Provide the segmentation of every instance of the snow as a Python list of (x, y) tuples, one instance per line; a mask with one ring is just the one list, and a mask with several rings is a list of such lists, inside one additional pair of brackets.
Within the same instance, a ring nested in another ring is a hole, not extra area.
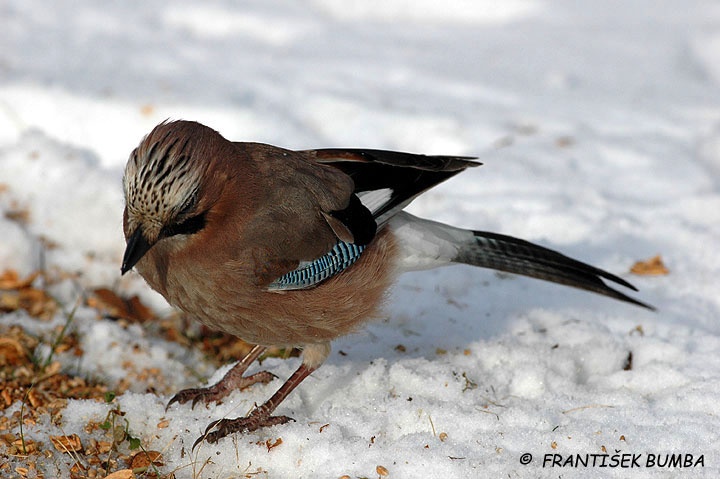
[[(230, 139), (267, 142), (290, 148), (347, 146), (478, 156), (485, 165), (464, 173), (413, 202), (409, 212), (459, 226), (511, 234), (546, 245), (626, 277), (641, 290), (635, 296), (658, 307), (657, 313), (554, 285), (460, 266), (403, 275), (388, 301), (385, 318), (335, 343), (331, 358), (277, 410), (297, 421), (189, 449), (210, 420), (240, 416), (272, 394), (280, 380), (236, 393), (215, 407), (164, 406), (174, 391), (223, 376), (200, 357), (141, 328), (97, 319), (89, 308), (79, 307), (74, 324), (85, 351), (82, 362), (60, 354), (63, 366), (117, 385), (128, 373), (124, 361), (163, 372), (153, 394), (142, 384), (117, 398), (132, 431), (146, 449), (163, 451), (163, 471), (178, 477), (295, 477), (377, 477), (379, 464), (393, 477), (555, 477), (560, 475), (657, 477), (658, 468), (542, 468), (544, 454), (686, 454), (705, 457), (693, 473), (715, 478), (720, 472), (720, 291), (718, 287), (720, 216), (720, 9), (715, 2), (515, 0), (505, 2), (392, 0), (347, 3), (335, 0), (171, 2), (130, 0), (121, 2), (6, 0), (0, 7), (0, 185), (0, 270), (11, 268), (26, 274), (44, 265), (72, 272), (81, 288), (110, 287), (124, 294), (139, 294), (161, 314), (170, 308), (134, 274), (118, 277), (123, 248), (121, 177), (128, 154), (154, 125), (167, 118), (193, 119), (208, 124)], [(40, 442), (57, 433), (87, 436), (83, 426), (90, 420), (103, 422), (110, 405), (73, 399), (64, 411), (62, 424), (40, 423), (24, 432)], [(631, 277), (627, 272), (632, 262), (660, 253), (671, 271), (667, 277)], [(13, 313), (0, 315), (0, 325), (19, 324), (38, 332), (64, 323), (62, 314), (47, 324)], [(297, 360), (268, 359), (262, 366), (283, 379), (297, 366)], [(54, 294), (70, 310), (77, 300), (78, 286), (68, 283), (57, 286)], [(69, 477), (71, 456), (54, 461), (46, 477)], [(28, 210), (26, 225), (11, 219), (6, 212)], [(519, 463), (526, 451), (535, 456), (530, 466)], [(19, 408), (17, 403), (0, 413), (7, 416)]]

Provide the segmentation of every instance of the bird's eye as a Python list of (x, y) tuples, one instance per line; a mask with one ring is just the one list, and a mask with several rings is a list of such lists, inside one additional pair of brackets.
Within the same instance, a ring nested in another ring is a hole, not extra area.
[(191, 195), (188, 198), (182, 206), (177, 216), (179, 218), (185, 217), (197, 206), (197, 200), (198, 196), (196, 192)]
[(205, 227), (206, 223), (206, 216), (207, 212), (203, 212), (203, 213), (190, 217), (184, 220), (164, 227), (161, 231), (161, 237), (168, 237), (178, 235), (180, 234), (189, 235), (197, 233)]
[(164, 227), (161, 231), (160, 236), (164, 238), (181, 234), (190, 235), (198, 232), (204, 228), (206, 219), (206, 212), (199, 214), (193, 214), (197, 206), (198, 194), (195, 190), (182, 205), (179, 211), (175, 217), (175, 222)]

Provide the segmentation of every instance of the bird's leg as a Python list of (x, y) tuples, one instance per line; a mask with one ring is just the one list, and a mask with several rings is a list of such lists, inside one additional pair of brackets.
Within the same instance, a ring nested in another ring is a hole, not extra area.
[(192, 408), (201, 400), (206, 403), (219, 401), (235, 389), (244, 389), (256, 383), (267, 383), (272, 380), (275, 376), (267, 371), (262, 371), (247, 377), (243, 375), (248, 368), (266, 349), (266, 347), (257, 345), (252, 348), (248, 354), (229, 371), (225, 375), (220, 381), (213, 385), (205, 388), (193, 388), (181, 390), (173, 396), (167, 405), (166, 409), (175, 402), (183, 404), (192, 400)]
[(301, 382), (317, 368), (309, 366), (304, 361), (293, 374), (278, 390), (271, 398), (261, 405), (256, 407), (245, 417), (233, 419), (222, 419), (212, 422), (201, 437), (197, 439), (193, 445), (193, 449), (201, 442), (205, 440), (210, 443), (215, 443), (222, 438), (235, 432), (249, 432), (261, 428), (285, 423), (294, 419), (287, 416), (274, 416), (270, 415), (277, 407)]

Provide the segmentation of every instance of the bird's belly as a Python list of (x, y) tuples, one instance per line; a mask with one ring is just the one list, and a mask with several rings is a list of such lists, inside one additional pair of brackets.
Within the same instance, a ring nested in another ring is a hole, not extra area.
[(296, 346), (329, 341), (356, 330), (367, 320), (378, 317), (385, 295), (395, 276), (394, 256), (395, 246), (391, 233), (385, 229), (366, 250), (358, 261), (345, 271), (310, 289), (293, 291), (273, 292), (247, 284), (240, 284), (232, 278), (219, 276), (214, 280), (187, 282), (179, 281), (166, 297), (172, 305), (186, 312), (211, 328), (228, 333), (254, 344), (281, 346)]

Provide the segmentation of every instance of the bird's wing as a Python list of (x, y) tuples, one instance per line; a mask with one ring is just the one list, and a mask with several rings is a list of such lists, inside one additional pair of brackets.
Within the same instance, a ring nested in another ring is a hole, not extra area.
[(332, 166), (342, 171), (353, 179), (355, 187), (355, 193), (370, 212), (379, 227), (383, 226), (389, 218), (409, 204), (418, 195), (468, 168), (482, 165), (471, 157), (453, 156), (433, 156), (391, 151), (367, 149), (321, 149), (306, 152), (318, 163)]
[(267, 289), (271, 291), (281, 291), (305, 289), (315, 286), (346, 269), (358, 260), (365, 247), (360, 245), (339, 241), (328, 253), (310, 262), (303, 262), (296, 268), (284, 274), (269, 284)]
[(314, 260), (301, 262), (298, 267), (278, 278), (269, 285), (268, 290), (277, 291), (310, 288), (343, 271), (357, 260), (380, 228), (394, 215), (421, 193), (469, 167), (480, 165), (467, 157), (443, 156), (431, 156), (389, 151), (365, 149), (322, 149), (300, 152), (308, 155), (310, 160), (320, 165), (340, 170), (353, 180), (354, 189), (345, 208), (341, 210), (324, 211), (323, 215), (338, 239), (337, 244), (324, 254)]

